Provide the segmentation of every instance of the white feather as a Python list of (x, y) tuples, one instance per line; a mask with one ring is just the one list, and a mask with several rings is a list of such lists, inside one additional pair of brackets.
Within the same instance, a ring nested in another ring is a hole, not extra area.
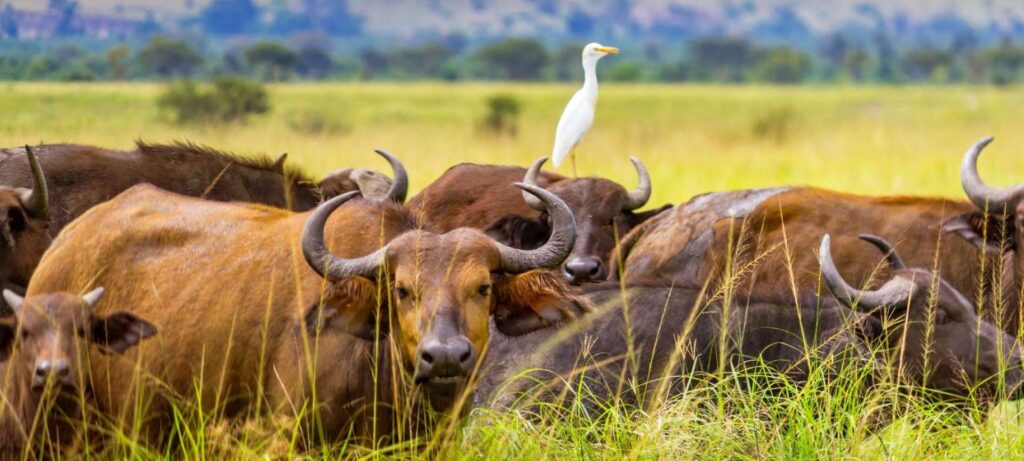
[(582, 53), (582, 61), (585, 79), (583, 87), (576, 92), (570, 100), (564, 110), (557, 126), (551, 156), (554, 166), (559, 167), (581, 141), (593, 123), (598, 95), (598, 88), (596, 72), (597, 62), (608, 52), (617, 52), (617, 49), (603, 46), (597, 43), (591, 43), (586, 46)]

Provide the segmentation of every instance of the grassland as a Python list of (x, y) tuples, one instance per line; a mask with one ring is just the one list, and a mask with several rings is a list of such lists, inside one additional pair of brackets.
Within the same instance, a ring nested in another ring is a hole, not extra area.
[[(964, 149), (983, 135), (995, 135), (998, 140), (982, 160), (981, 173), (993, 185), (1024, 181), (1024, 159), (1019, 152), (1024, 122), (1024, 91), (969, 87), (795, 88), (696, 86), (604, 86), (594, 127), (579, 149), (579, 174), (607, 176), (629, 185), (636, 181), (626, 156), (639, 155), (651, 169), (655, 186), (654, 203), (679, 202), (704, 191), (790, 184), (808, 184), (867, 194), (923, 194), (959, 197), (958, 164)], [(573, 88), (567, 86), (486, 84), (346, 85), (297, 84), (271, 87), (273, 112), (240, 126), (184, 127), (166, 123), (154, 104), (159, 86), (104, 84), (74, 85), (10, 84), (0, 87), (0, 146), (40, 142), (78, 142), (128, 149), (135, 138), (162, 141), (187, 138), (231, 151), (273, 154), (289, 152), (291, 161), (318, 175), (343, 166), (372, 166), (386, 171), (384, 163), (370, 151), (374, 146), (389, 149), (406, 162), (417, 190), (456, 162), (525, 164), (548, 153), (557, 119)], [(894, 422), (878, 432), (871, 429), (865, 416), (890, 400), (885, 388), (862, 398), (825, 385), (787, 388), (782, 394), (746, 390), (727, 380), (644, 412), (614, 407), (595, 420), (573, 412), (557, 412), (537, 420), (510, 413), (475, 412), (437, 452), (422, 453), (408, 445), (350, 452), (361, 457), (439, 457), (447, 459), (1012, 459), (1024, 456), (1024, 414), (1017, 403), (1000, 404), (989, 418), (977, 410), (964, 419), (951, 409), (916, 401), (900, 404)], [(524, 104), (516, 136), (490, 134), (479, 128), (487, 96), (498, 93), (514, 94)], [(227, 456), (242, 459), (259, 458), (272, 442), (250, 441), (219, 447), (200, 443), (182, 448), (182, 457)], [(118, 452), (133, 456), (160, 457), (128, 448)]]

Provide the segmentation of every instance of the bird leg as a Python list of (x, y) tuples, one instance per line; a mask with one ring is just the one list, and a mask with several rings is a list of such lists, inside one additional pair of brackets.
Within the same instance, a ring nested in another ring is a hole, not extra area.
[(575, 153), (576, 149), (576, 145), (575, 145), (571, 148), (570, 153), (570, 155), (572, 166), (573, 175), (574, 179), (578, 179), (578, 177), (576, 167), (576, 158)]

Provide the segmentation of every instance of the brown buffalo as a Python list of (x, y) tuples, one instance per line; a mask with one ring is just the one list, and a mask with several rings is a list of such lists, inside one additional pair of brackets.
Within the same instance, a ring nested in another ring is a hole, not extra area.
[[(29, 170), (30, 184), (27, 188), (0, 186), (0, 290), (9, 287), (19, 292), (23, 291), (39, 259), (50, 243), (51, 237), (47, 215), (49, 204), (47, 183), (38, 160), (32, 149), (26, 145), (25, 149)], [(0, 312), (4, 305), (0, 302)]]
[(121, 354), (157, 332), (155, 327), (129, 313), (119, 312), (104, 316), (94, 315), (92, 310), (104, 293), (100, 287), (80, 297), (65, 292), (24, 298), (8, 290), (3, 292), (3, 297), (15, 312), (14, 316), (0, 320), (0, 398), (0, 459), (22, 458), (25, 445), (39, 443), (43, 451), (58, 450), (74, 441), (79, 429), (79, 423), (85, 418), (86, 400), (91, 393), (87, 362), (88, 344), (94, 344), (100, 351)]
[[(271, 408), (291, 413), (315, 404), (327, 413), (325, 434), (333, 438), (347, 434), (346, 428), (396, 409), (389, 373), (410, 374), (421, 394), (439, 411), (452, 404), (486, 350), (490, 318), (508, 334), (521, 334), (575, 315), (583, 309), (561, 279), (533, 269), (557, 267), (571, 249), (576, 231), (570, 210), (556, 196), (540, 188), (522, 185), (546, 204), (554, 227), (548, 243), (534, 250), (518, 250), (495, 242), (478, 230), (460, 229), (441, 234), (422, 227), (411, 213), (393, 201), (351, 200), (351, 193), (332, 199), (310, 213), (296, 214), (263, 206), (215, 203), (180, 196), (140, 185), (89, 211), (65, 229), (44, 258), (27, 291), (32, 295), (102, 284), (108, 290), (98, 312), (125, 307), (159, 326), (162, 335), (138, 348), (141, 366), (162, 385), (141, 393), (153, 397), (146, 416), (148, 437), (163, 438), (170, 416), (170, 401), (195, 402), (198, 390), (204, 410), (218, 409), (227, 417), (243, 415), (255, 409), (264, 389)], [(95, 388), (96, 398), (120, 418), (131, 419), (134, 406), (130, 394), (118, 391), (137, 378), (129, 367), (98, 357), (92, 369), (96, 383), (110, 383), (108, 388)], [(383, 403), (380, 411), (363, 411)]]
[[(383, 154), (396, 170), (394, 184), (385, 175), (369, 170), (341, 170), (330, 175), (317, 185), (298, 172), (284, 167), (285, 155), (276, 160), (245, 158), (189, 143), (158, 145), (139, 142), (135, 150), (126, 152), (79, 145), (41, 145), (32, 149), (38, 156), (38, 163), (29, 148), (0, 150), (0, 184), (33, 188), (34, 193), (0, 186), (0, 206), (8, 210), (0, 218), (0, 233), (3, 237), (0, 247), (0, 287), (4, 283), (24, 287), (52, 237), (57, 235), (67, 224), (90, 208), (111, 198), (135, 184), (148, 183), (172, 192), (217, 201), (243, 201), (304, 211), (317, 206), (322, 196), (330, 197), (363, 186), (378, 197), (403, 201), (407, 190), (407, 176), (401, 165)], [(49, 202), (44, 174), (49, 178)]]
[(979, 239), (962, 239), (979, 230), (977, 224), (990, 222), (978, 217), (978, 210), (972, 203), (938, 198), (916, 197), (867, 197), (813, 188), (781, 188), (709, 193), (695, 198), (646, 222), (624, 238), (612, 258), (618, 265), (617, 274), (629, 282), (651, 279), (699, 284), (709, 280), (713, 288), (738, 297), (759, 297), (786, 291), (810, 293), (817, 291), (817, 265), (813, 253), (818, 238), (824, 233), (832, 234), (843, 275), (857, 287), (891, 275), (885, 267), (879, 267), (855, 248), (858, 234), (874, 232), (897, 246), (911, 266), (936, 268), (944, 279), (983, 308), (983, 315), (1015, 335), (1019, 327), (1015, 282), (1005, 282), (1014, 270), (1001, 262), (1001, 254), (981, 251), (975, 244)]
[(605, 261), (619, 237), (667, 207), (638, 213), (633, 212), (644, 206), (650, 198), (652, 187), (649, 174), (638, 158), (630, 157), (639, 177), (639, 185), (634, 191), (627, 191), (620, 185), (603, 178), (569, 178), (540, 170), (547, 158), (539, 158), (528, 170), (519, 167), (469, 164), (456, 165), (410, 200), (409, 206), (424, 218), (444, 231), (466, 226), (484, 230), (487, 234), (508, 245), (526, 249), (537, 247), (544, 242), (550, 232), (550, 225), (541, 205), (535, 198), (509, 185), (521, 178), (524, 183), (543, 187), (561, 197), (573, 211), (578, 227), (576, 246), (562, 268), (566, 279), (575, 284), (605, 279), (609, 275)]
[[(545, 401), (583, 391), (577, 398), (600, 402), (613, 398), (629, 403), (657, 403), (678, 392), (699, 373), (714, 373), (749, 360), (756, 366), (767, 365), (799, 382), (808, 379), (808, 358), (839, 369), (847, 364), (870, 371), (868, 379), (927, 387), (944, 399), (1014, 397), (1024, 380), (1020, 350), (1012, 337), (975, 315), (971, 302), (930, 270), (907, 267), (886, 241), (873, 236), (862, 237), (885, 252), (892, 274), (878, 290), (861, 291), (848, 285), (834, 265), (829, 236), (823, 237), (819, 251), (822, 277), (836, 299), (807, 295), (795, 306), (790, 296), (752, 298), (741, 303), (723, 304), (720, 298), (710, 301), (700, 288), (681, 286), (627, 286), (624, 293), (614, 281), (585, 289), (596, 311), (571, 324), (512, 339), (495, 333), (476, 396), (476, 403), (506, 405), (521, 401), (522, 392), (536, 392)], [(766, 374), (760, 371), (749, 375), (755, 379)]]

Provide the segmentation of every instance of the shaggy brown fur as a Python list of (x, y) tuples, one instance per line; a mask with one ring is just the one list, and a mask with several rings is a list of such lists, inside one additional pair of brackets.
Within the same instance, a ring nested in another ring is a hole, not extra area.
[[(488, 322), (496, 300), (483, 287), (492, 284), (502, 293), (498, 251), (493, 242), (479, 231), (466, 229), (440, 234), (419, 227), (409, 212), (395, 203), (355, 199), (338, 208), (328, 220), (325, 233), (329, 252), (340, 257), (361, 257), (390, 242), (385, 270), (378, 279), (325, 281), (305, 263), (300, 245), (302, 229), (309, 216), (257, 205), (215, 203), (179, 196), (142, 184), (93, 209), (66, 228), (45, 256), (28, 290), (31, 295), (100, 284), (108, 290), (97, 312), (124, 307), (154, 322), (162, 334), (138, 348), (144, 380), (129, 366), (99, 358), (94, 363), (97, 400), (111, 410), (113, 420), (130, 425), (137, 409), (136, 393), (121, 390), (141, 385), (146, 400), (145, 432), (157, 441), (165, 437), (171, 421), (170, 402), (195, 403), (197, 385), (205, 412), (217, 408), (226, 417), (246, 416), (257, 408), (259, 390), (265, 390), (269, 409), (291, 415), (305, 408), (321, 409), (316, 415), (328, 437), (343, 437), (349, 428), (386, 427), (377, 434), (388, 435), (387, 413), (408, 395), (394, 395), (393, 378), (415, 368), (415, 349), (439, 317), (456, 316), (458, 328), (451, 334), (469, 337), (480, 352), (486, 350)], [(558, 320), (559, 313), (577, 313), (571, 306), (533, 305), (528, 297), (519, 301), (529, 311), (516, 314), (524, 326), (532, 315), (535, 329)], [(567, 292), (555, 279), (537, 285), (549, 293)], [(418, 294), (416, 299), (397, 299), (398, 286)], [(422, 388), (420, 393), (431, 399), (436, 388)], [(381, 420), (368, 419), (376, 406)], [(108, 230), (98, 236), (94, 229)]]
[[(795, 188), (767, 197), (746, 214), (733, 218), (728, 217), (739, 191), (692, 199), (716, 202), (700, 209), (710, 216), (689, 213), (685, 203), (643, 224), (624, 239), (629, 245), (622, 247), (615, 258), (621, 260), (627, 283), (651, 279), (700, 286), (710, 277), (713, 292), (729, 280), (736, 299), (762, 299), (775, 296), (795, 284), (801, 293), (819, 294), (817, 249), (824, 234), (831, 234), (834, 257), (843, 275), (855, 286), (874, 286), (891, 275), (876, 251), (857, 237), (861, 234), (875, 234), (891, 242), (910, 266), (932, 268), (937, 260), (939, 274), (971, 300), (985, 298), (983, 317), (994, 320), (1009, 333), (1017, 334), (1016, 285), (1003, 287), (1010, 308), (997, 318), (992, 308), (994, 297), (992, 282), (1013, 271), (1012, 265), (1002, 264), (999, 255), (988, 254), (943, 227), (949, 220), (974, 211), (974, 206), (966, 202), (927, 197), (868, 197), (813, 188)], [(705, 250), (696, 252), (689, 249), (707, 230), (711, 233)], [(707, 225), (695, 231), (690, 229), (695, 222)], [(727, 263), (733, 272), (732, 276), (725, 273)]]

